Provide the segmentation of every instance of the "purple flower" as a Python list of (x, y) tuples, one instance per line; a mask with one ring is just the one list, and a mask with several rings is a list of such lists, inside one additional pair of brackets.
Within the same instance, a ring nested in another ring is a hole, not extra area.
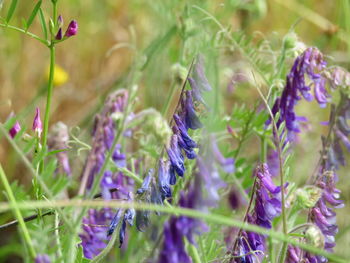
[(9, 133), (12, 139), (13, 138), (14, 138), (21, 129), (20, 123), (17, 121), (16, 122), (13, 126), (9, 131)]
[[(126, 209), (125, 212), (121, 209), (119, 209), (116, 213), (111, 222), (107, 231), (107, 236), (111, 236), (119, 224), (122, 224), (120, 225), (119, 236), (119, 241), (120, 243), (119, 248), (121, 247), (124, 242), (125, 237), (126, 233), (126, 227), (127, 223), (131, 226), (133, 225), (133, 221), (136, 213), (134, 209)], [(131, 200), (131, 199), (132, 198), (128, 199)]]
[(195, 64), (194, 65), (193, 78), (201, 91), (211, 91), (212, 89), (210, 84), (206, 77), (204, 70), (204, 59), (202, 55), (199, 55)]
[(37, 106), (36, 111), (36, 113), (34, 119), (32, 129), (37, 135), (40, 139), (41, 136), (42, 130), (42, 124), (40, 116), (40, 110)]
[[(219, 199), (218, 190), (225, 186), (218, 173), (212, 169), (214, 165), (213, 160), (203, 161), (203, 156), (197, 156), (197, 169), (194, 173), (194, 179), (191, 184), (187, 193), (181, 192), (180, 196), (179, 205), (182, 207), (204, 211), (206, 211), (211, 207), (215, 207)], [(164, 225), (164, 243), (159, 258), (159, 262), (191, 262), (191, 261), (185, 249), (183, 239), (186, 238), (191, 244), (196, 245), (194, 236), (199, 235), (203, 232), (208, 230), (208, 228), (201, 220), (184, 216), (173, 217)], [(166, 164), (160, 163), (159, 174), (159, 178), (165, 178), (164, 175), (167, 169)]]
[(164, 240), (162, 248), (160, 254), (158, 262), (161, 263), (191, 263), (192, 261), (185, 249), (185, 247), (182, 233), (181, 232), (181, 228), (182, 226), (177, 223), (177, 218), (173, 217), (164, 225)]
[[(106, 102), (101, 114), (97, 115), (94, 123), (92, 148), (86, 161), (83, 179), (87, 177), (87, 188), (90, 189), (95, 177), (99, 172), (105, 160), (105, 155), (112, 147), (116, 129), (115, 124), (112, 118), (113, 114), (123, 112), (125, 107), (128, 94), (123, 89), (109, 96)], [(106, 241), (108, 241), (108, 233), (112, 234), (114, 230), (113, 226), (114, 210), (105, 208), (98, 210), (91, 209), (87, 217), (83, 218), (83, 232), (80, 236), (82, 241), (84, 256), (90, 259), (99, 254), (102, 249), (106, 247)], [(132, 179), (123, 175), (121, 172), (112, 172), (108, 170), (104, 172), (100, 185), (100, 187), (103, 199), (107, 200), (114, 199), (130, 200), (131, 196), (130, 191), (133, 190), (134, 183)], [(136, 212), (130, 210), (126, 210), (120, 228), (120, 244), (124, 242), (126, 227), (126, 222), (131, 223)], [(117, 145), (113, 152), (112, 159), (117, 167), (126, 167), (126, 156), (120, 151), (121, 146)], [(107, 225), (111, 223), (111, 228), (100, 227), (97, 225)], [(117, 188), (116, 192), (111, 193), (111, 188)]]
[[(281, 197), (281, 189), (273, 183), (267, 164), (262, 164), (255, 170), (256, 182), (255, 205), (253, 211), (248, 216), (248, 222), (266, 228), (271, 228), (271, 223), (274, 218), (280, 215), (282, 208), (280, 199)], [(265, 236), (251, 232), (242, 231), (241, 235), (237, 241), (237, 245), (235, 248), (234, 254), (241, 257), (235, 259), (235, 262), (255, 262), (254, 259), (256, 256), (261, 259), (265, 250)], [(259, 252), (254, 252), (255, 256), (252, 254), (246, 255), (254, 250)]]
[(311, 211), (311, 219), (319, 228), (325, 237), (325, 249), (330, 252), (332, 252), (332, 249), (335, 245), (335, 236), (338, 231), (338, 228), (336, 224), (336, 213), (334, 212), (334, 208), (340, 208), (344, 206), (343, 201), (339, 200), (339, 196), (340, 192), (335, 186), (336, 178), (334, 172), (326, 172), (318, 179), (317, 186), (324, 190), (323, 191), (322, 195), (315, 207)]
[(194, 108), (192, 95), (191, 91), (186, 91), (186, 95), (184, 103), (184, 111), (186, 127), (191, 129), (193, 130), (197, 129), (202, 128), (202, 125), (196, 113)]
[(72, 20), (68, 26), (68, 27), (65, 33), (65, 37), (70, 37), (76, 35), (78, 30), (78, 25), (77, 21), (73, 20)]
[[(184, 176), (185, 169), (184, 164), (184, 158), (178, 145), (178, 139), (177, 135), (173, 135), (171, 138), (170, 148), (167, 149), (167, 151), (171, 165), (172, 172), (172, 174), (175, 170), (177, 174), (182, 177)], [(175, 178), (169, 178), (173, 180)], [(175, 180), (174, 184), (176, 182), (176, 178)]]
[(211, 146), (211, 150), (215, 159), (220, 165), (223, 170), (227, 173), (234, 173), (235, 169), (234, 163), (234, 159), (232, 158), (225, 158), (220, 151), (217, 145), (215, 138), (212, 135), (210, 139)]
[(162, 198), (163, 201), (172, 197), (172, 193), (170, 185), (170, 174), (169, 172), (170, 166), (169, 162), (166, 162), (162, 160), (159, 161), (158, 172), (158, 185)]
[(56, 155), (59, 165), (59, 166), (56, 171), (59, 174), (65, 174), (69, 176), (71, 176), (71, 170), (69, 162), (68, 151), (68, 145), (69, 135), (68, 128), (64, 123), (60, 122), (57, 122), (52, 128), (49, 135), (48, 141), (48, 145), (50, 150), (63, 150), (65, 151), (58, 152)]
[(35, 263), (51, 263), (51, 261), (48, 255), (44, 254), (38, 254), (35, 259)]
[(93, 258), (101, 252), (106, 246), (106, 241), (109, 240), (106, 233), (106, 225), (113, 217), (113, 213), (112, 209), (108, 208), (104, 208), (99, 210), (94, 209), (90, 209), (87, 216), (83, 218), (83, 232), (79, 235), (82, 242), (81, 243), (83, 250), (84, 256), (89, 259)]
[[(301, 122), (305, 118), (296, 116), (294, 109), (301, 97), (301, 96), (308, 101), (312, 101), (313, 97), (310, 92), (312, 87), (313, 87), (316, 100), (321, 107), (325, 107), (328, 101), (329, 95), (326, 90), (325, 86), (326, 82), (326, 78), (321, 73), (326, 67), (326, 62), (324, 61), (322, 53), (317, 48), (308, 48), (298, 57), (297, 57), (291, 70), (287, 77), (286, 85), (280, 98), (277, 98), (272, 110), (274, 116), (278, 111), (280, 115), (277, 125), (279, 127), (282, 122), (285, 122), (289, 134), (296, 133), (300, 132), (299, 125), (300, 120)], [(311, 83), (307, 83), (305, 76), (307, 76)], [(291, 140), (294, 136), (289, 135)], [(271, 121), (270, 119), (267, 123), (268, 125)]]
[(301, 262), (302, 258), (302, 253), (303, 253), (301, 249), (297, 247), (290, 245), (288, 245), (287, 255), (286, 259), (286, 263), (297, 263)]
[[(105, 103), (105, 106), (100, 114), (96, 115), (92, 135), (93, 136), (92, 143), (92, 148), (87, 158), (84, 170), (82, 181), (83, 184), (86, 184), (87, 188), (90, 189), (92, 185), (95, 175), (98, 174), (103, 165), (107, 151), (109, 151), (113, 143), (114, 138), (116, 129), (115, 123), (112, 118), (112, 114), (122, 113), (124, 110), (125, 104), (128, 97), (128, 91), (122, 90), (109, 95)], [(112, 157), (116, 164), (121, 167), (125, 166), (125, 157), (120, 151), (120, 145), (117, 145), (113, 153)]]

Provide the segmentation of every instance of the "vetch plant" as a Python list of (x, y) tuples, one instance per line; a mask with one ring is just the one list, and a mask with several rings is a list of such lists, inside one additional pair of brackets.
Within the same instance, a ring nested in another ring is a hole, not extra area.
[[(340, 240), (349, 234), (343, 220), (347, 206), (345, 169), (350, 148), (350, 92), (350, 74), (319, 47), (309, 47), (300, 41), (292, 29), (282, 38), (236, 31), (223, 23), (226, 12), (231, 8), (245, 16), (255, 15), (264, 16), (266, 11), (265, 1), (242, 2), (239, 6), (224, 0), (223, 18), (209, 13), (210, 6), (162, 1), (152, 3), (152, 8), (141, 12), (156, 12), (158, 24), (146, 38), (139, 39), (140, 32), (149, 30), (150, 20), (141, 29), (130, 26), (129, 33), (115, 31), (117, 43), (106, 51), (108, 62), (92, 68), (100, 71), (101, 79), (89, 80), (94, 86), (77, 91), (74, 77), (69, 81), (67, 72), (56, 65), (56, 49), (63, 41), (72, 52), (69, 56), (71, 60), (79, 59), (70, 43), (81, 25), (80, 52), (84, 52), (85, 40), (98, 43), (100, 25), (91, 17), (88, 22), (78, 19), (67, 20), (66, 8), (59, 16), (58, 7), (62, 0), (36, 1), (22, 27), (17, 27), (15, 18), (22, 1), (5, 1), (6, 13), (0, 23), (2, 36), (16, 31), (32, 38), (47, 47), (49, 54), (49, 74), (43, 90), (24, 110), (11, 110), (5, 122), (0, 124), (0, 139), (6, 141), (4, 150), (10, 161), (0, 164), (0, 179), (4, 189), (0, 206), (0, 232), (7, 230), (12, 239), (0, 249), (0, 260), (12, 262), (14, 255), (2, 256), (11, 251), (25, 261), (41, 263), (60, 262), (74, 263), (119, 262), (199, 263), (203, 262), (272, 263), (304, 263), (348, 262)], [(67, 95), (71, 89), (85, 105), (62, 121), (61, 108), (52, 106), (59, 95), (66, 98), (64, 103), (71, 103)], [(115, 76), (115, 80), (104, 79), (110, 73), (109, 68), (125, 50), (130, 51), (129, 65)], [(97, 9), (95, 13), (106, 32), (120, 22), (105, 22)], [(97, 38), (84, 39), (86, 32), (93, 32)], [(90, 101), (86, 95), (92, 90), (96, 93)], [(21, 176), (20, 182), (14, 180), (18, 172)], [(113, 3), (103, 3), (112, 10)]]

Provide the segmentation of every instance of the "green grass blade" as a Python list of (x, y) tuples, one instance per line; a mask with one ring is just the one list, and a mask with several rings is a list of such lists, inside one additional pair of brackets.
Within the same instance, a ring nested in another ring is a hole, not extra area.
[(18, 1), (19, 0), (12, 0), (11, 4), (6, 17), (6, 22), (9, 23), (12, 17), (17, 5)]
[(39, 0), (38, 3), (37, 3), (32, 11), (30, 16), (27, 21), (26, 29), (27, 31), (33, 22), (35, 17), (36, 17), (39, 10), (41, 6), (42, 2), (42, 0)]
[(40, 6), (39, 9), (39, 16), (42, 29), (42, 32), (43, 30), (45, 40), (49, 39), (48, 38), (48, 33), (46, 24), (45, 19), (44, 13), (43, 12)]

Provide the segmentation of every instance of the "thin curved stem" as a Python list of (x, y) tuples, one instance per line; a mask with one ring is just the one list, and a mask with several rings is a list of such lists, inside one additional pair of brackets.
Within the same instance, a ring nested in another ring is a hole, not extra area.
[(28, 36), (37, 40), (46, 46), (50, 46), (49, 45), (48, 41), (47, 41), (32, 33), (22, 29), (15, 26), (10, 25), (2, 23), (0, 23), (0, 27), (11, 29), (11, 30), (19, 32), (24, 34)]

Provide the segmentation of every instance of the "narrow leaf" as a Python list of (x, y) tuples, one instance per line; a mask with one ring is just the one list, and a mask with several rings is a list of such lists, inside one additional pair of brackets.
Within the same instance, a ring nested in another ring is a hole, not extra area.
[(33, 9), (31, 14), (27, 21), (26, 30), (28, 30), (32, 23), (33, 23), (34, 19), (36, 16), (41, 6), (42, 2), (42, 0), (39, 0), (37, 4), (35, 5), (34, 9)]
[(12, 17), (17, 5), (18, 0), (12, 0), (11, 4), (6, 17), (6, 22), (9, 23)]
[(46, 26), (45, 17), (41, 8), (40, 6), (39, 9), (39, 15), (40, 21), (44, 35), (46, 41), (48, 37), (47, 27)]

